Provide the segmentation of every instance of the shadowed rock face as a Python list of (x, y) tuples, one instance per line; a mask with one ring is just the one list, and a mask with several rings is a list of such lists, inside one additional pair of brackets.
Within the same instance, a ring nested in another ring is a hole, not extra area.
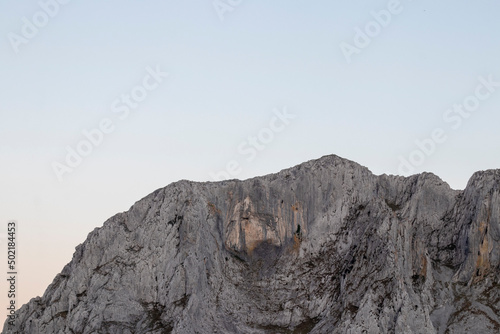
[(228, 181), (213, 183), (178, 182), (156, 191), (138, 202), (127, 212), (118, 214), (90, 233), (86, 241), (77, 247), (73, 259), (54, 280), (42, 297), (35, 298), (18, 310), (17, 328), (4, 327), (4, 333), (286, 333), (499, 333), (500, 326), (500, 169), (475, 173), (464, 191), (455, 191), (433, 174), (426, 173), (409, 177), (377, 176), (358, 164), (335, 156), (327, 156), (274, 174), (244, 181)]

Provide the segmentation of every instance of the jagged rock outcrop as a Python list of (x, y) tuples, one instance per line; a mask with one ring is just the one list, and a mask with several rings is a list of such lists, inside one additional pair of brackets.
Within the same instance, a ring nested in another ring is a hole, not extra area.
[(16, 328), (11, 329), (5, 324), (3, 333), (47, 334), (52, 333), (83, 334), (98, 333), (349, 333), (437, 333), (500, 333), (500, 169), (474, 173), (464, 191), (453, 190), (435, 175), (428, 173), (407, 177), (374, 175), (364, 167), (336, 156), (327, 156), (274, 174), (242, 181), (235, 180), (212, 183), (180, 181), (158, 190), (133, 205), (128, 212), (118, 214), (90, 233), (86, 241), (77, 247), (72, 260), (54, 280), (42, 297), (34, 298), (19, 310)]

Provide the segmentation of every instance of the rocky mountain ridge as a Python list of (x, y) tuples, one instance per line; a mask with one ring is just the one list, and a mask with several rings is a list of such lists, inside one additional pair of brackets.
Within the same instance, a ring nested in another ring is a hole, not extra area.
[(243, 181), (234, 180), (211, 183), (180, 181), (158, 190), (134, 204), (129, 211), (115, 215), (89, 234), (87, 240), (77, 247), (72, 260), (54, 280), (42, 297), (34, 298), (19, 310), (15, 329), (4, 325), (3, 333), (66, 333), (76, 334), (105, 333), (374, 333), (499, 333), (500, 327), (500, 169), (474, 173), (464, 191), (453, 190), (434, 174), (426, 173), (405, 177), (372, 174), (368, 169), (348, 160), (332, 155), (272, 174)]

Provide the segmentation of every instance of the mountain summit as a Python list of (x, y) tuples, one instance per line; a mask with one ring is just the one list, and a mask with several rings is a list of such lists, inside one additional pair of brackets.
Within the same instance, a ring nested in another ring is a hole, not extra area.
[(16, 326), (10, 329), (5, 322), (3, 333), (49, 334), (136, 333), (174, 334), (237, 333), (321, 333), (330, 334), (423, 333), (427, 334), (462, 333), (500, 333), (500, 169), (474, 173), (464, 191), (453, 190), (437, 176), (427, 173), (407, 177), (372, 174), (367, 168), (336, 156), (326, 156), (274, 174), (242, 181), (236, 180), (203, 183), (180, 181), (158, 190), (134, 204), (129, 211), (115, 215), (89, 234), (85, 242), (77, 247), (72, 260), (54, 280), (42, 297), (33, 298), (17, 312)]

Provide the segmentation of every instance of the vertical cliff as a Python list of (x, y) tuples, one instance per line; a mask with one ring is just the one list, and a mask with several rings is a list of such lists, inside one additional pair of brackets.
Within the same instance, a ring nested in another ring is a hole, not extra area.
[(77, 247), (72, 260), (54, 280), (42, 297), (34, 298), (19, 310), (16, 328), (10, 328), (5, 324), (3, 333), (70, 333), (74, 334), (109, 333), (383, 333), (499, 333), (500, 326), (500, 169), (475, 173), (464, 191), (454, 191), (435, 175), (426, 173), (409, 177), (376, 176), (364, 167), (336, 156), (327, 156), (274, 174), (243, 181), (236, 180), (213, 183), (177, 182), (156, 191), (133, 205), (128, 212), (118, 214), (90, 233), (86, 241)]

